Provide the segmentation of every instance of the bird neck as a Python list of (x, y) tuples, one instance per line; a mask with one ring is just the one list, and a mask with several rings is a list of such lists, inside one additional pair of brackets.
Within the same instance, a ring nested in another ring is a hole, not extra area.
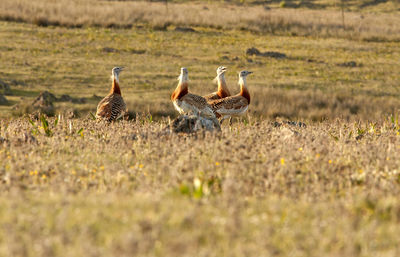
[(218, 91), (217, 93), (219, 97), (223, 98), (231, 95), (227, 87), (225, 79), (224, 74), (222, 74), (217, 77), (218, 82)]
[(171, 100), (173, 101), (181, 98), (188, 93), (188, 75), (186, 74), (181, 73), (179, 77), (178, 78), (179, 81), (177, 86), (171, 96)]
[(239, 94), (244, 97), (248, 100), (248, 104), (250, 104), (250, 96), (249, 92), (247, 88), (246, 82), (246, 78), (244, 77), (240, 77), (239, 80), (240, 89), (240, 93)]
[(171, 96), (171, 100), (173, 101), (181, 98), (188, 93), (188, 83), (189, 82), (185, 81), (183, 83), (181, 78), (178, 84), (178, 85), (174, 91)]
[(112, 76), (112, 87), (110, 93), (113, 94), (117, 94), (121, 95), (121, 91), (119, 85), (119, 80), (118, 75), (114, 74)]

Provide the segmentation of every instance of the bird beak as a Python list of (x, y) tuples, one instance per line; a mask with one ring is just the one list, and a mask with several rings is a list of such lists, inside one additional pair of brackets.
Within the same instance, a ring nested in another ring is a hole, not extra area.
[(248, 71), (248, 74), (252, 74), (254, 72)]

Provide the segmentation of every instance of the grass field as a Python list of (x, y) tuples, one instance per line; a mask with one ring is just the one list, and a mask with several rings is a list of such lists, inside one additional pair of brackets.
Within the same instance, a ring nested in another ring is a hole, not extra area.
[[(400, 102), (399, 1), (346, 1), (344, 29), (342, 25), (340, 1), (169, 1), (167, 6), (163, 2), (118, 1), (82, 1), (18, 0), (0, 2), (0, 82), (9, 85), (8, 104), (0, 105), (0, 256), (400, 256), (400, 157), (400, 137), (399, 110)], [(168, 134), (164, 129), (177, 114), (169, 99), (182, 65), (189, 69), (190, 91), (202, 95), (215, 91), (215, 69), (221, 65), (228, 67), (227, 80), (231, 92), (238, 92), (237, 72), (244, 69), (255, 72), (247, 78), (252, 100), (247, 118), (222, 127), (222, 132), (190, 135)], [(109, 92), (111, 69), (115, 66), (126, 66), (120, 77), (122, 93), (133, 119), (110, 124), (93, 122), (88, 112), (95, 112), (98, 99)], [(26, 116), (25, 108), (45, 89), (59, 97), (66, 94), (82, 102), (55, 102), (55, 117)], [(285, 59), (245, 54), (252, 46), (263, 52), (272, 51), (286, 54)], [(307, 126), (280, 125), (281, 120), (303, 121)], [(190, 27), (194, 32), (178, 31)]]
[[(186, 33), (171, 31), (109, 29), (95, 28), (73, 29), (54, 27), (44, 28), (25, 24), (4, 22), (0, 24), (2, 31), (0, 38), (1, 58), (0, 69), (1, 79), (11, 85), (14, 94), (6, 97), (14, 104), (22, 101), (31, 101), (43, 90), (48, 90), (58, 96), (68, 94), (74, 97), (91, 97), (95, 94), (99, 96), (105, 95), (111, 84), (109, 78), (112, 67), (119, 65), (126, 66), (127, 70), (121, 74), (122, 92), (127, 101), (130, 111), (135, 112), (149, 111), (155, 116), (175, 113), (168, 97), (176, 85), (180, 66), (188, 66), (192, 90), (202, 95), (215, 90), (216, 86), (212, 82), (217, 66), (224, 65), (228, 67), (227, 80), (232, 92), (238, 92), (237, 79), (237, 71), (244, 69), (255, 71), (249, 79), (249, 89), (254, 95), (251, 111), (254, 115), (268, 117), (281, 116), (291, 118), (303, 118), (317, 120), (340, 117), (350, 119), (354, 117), (369, 118), (379, 118), (385, 114), (395, 112), (400, 102), (398, 85), (400, 84), (398, 73), (400, 69), (398, 43), (394, 42), (367, 42), (344, 39), (261, 35), (243, 31), (230, 31), (222, 32), (214, 29), (198, 28), (198, 33)], [(286, 54), (288, 58), (278, 59), (246, 55), (246, 48), (255, 47), (263, 51), (277, 51)], [(86, 104), (81, 104), (65, 107), (81, 110), (83, 114), (96, 109), (97, 99)], [(2, 106), (2, 115), (9, 115), (13, 106)], [(342, 65), (352, 61), (356, 62), (356, 67), (346, 67)]]
[(48, 137), (38, 122), (32, 125), (25, 119), (2, 120), (0, 136), (7, 139), (0, 150), (2, 187), (0, 221), (2, 227), (0, 252), (2, 256), (251, 256), (393, 256), (399, 255), (400, 211), (400, 180), (398, 152), (400, 148), (399, 123), (389, 120), (372, 124), (337, 121), (319, 123), (302, 128), (289, 126), (275, 127), (269, 121), (253, 120), (249, 124), (235, 123), (232, 128), (224, 127), (222, 133), (190, 136), (164, 134), (162, 129), (168, 121), (150, 122), (148, 116), (111, 125), (97, 124), (91, 120), (62, 119), (54, 126), (54, 119), (50, 119)]

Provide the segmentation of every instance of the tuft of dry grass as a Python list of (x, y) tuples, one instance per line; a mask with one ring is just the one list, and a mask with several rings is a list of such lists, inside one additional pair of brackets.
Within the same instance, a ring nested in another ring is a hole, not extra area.
[(34, 23), (40, 26), (64, 26), (71, 27), (94, 26), (128, 28), (145, 24), (157, 29), (165, 29), (169, 26), (193, 26), (217, 28), (246, 30), (257, 32), (278, 34), (311, 35), (355, 38), (369, 40), (399, 40), (400, 29), (398, 25), (400, 21), (398, 13), (363, 13), (351, 11), (345, 13), (345, 28), (342, 23), (342, 13), (338, 10), (321, 10), (274, 8), (270, 9), (259, 6), (246, 5), (244, 6), (228, 4), (196, 3), (171, 3), (167, 5), (163, 3), (138, 2), (124, 1), (123, 2), (86, 0), (73, 2), (65, 0), (58, 1), (44, 0), (31, 1), (27, 0), (18, 0), (14, 1), (1, 1), (0, 6), (0, 20)]
[(195, 256), (201, 254), (211, 256), (260, 255), (289, 256), (390, 256), (399, 251), (400, 217), (400, 177), (398, 152), (400, 148), (400, 126), (396, 117), (370, 123), (338, 120), (310, 124), (306, 127), (297, 127), (251, 118), (249, 123), (235, 123), (232, 128), (224, 126), (221, 134), (200, 134), (187, 136), (163, 133), (163, 128), (169, 121), (153, 122), (146, 117), (109, 124), (95, 122), (88, 119), (66, 119), (61, 116), (56, 122), (56, 118), (29, 121), (25, 118), (0, 120), (0, 177), (1, 183), (0, 240), (0, 252), (2, 256), (79, 256), (83, 255), (104, 256), (116, 255), (121, 256)]

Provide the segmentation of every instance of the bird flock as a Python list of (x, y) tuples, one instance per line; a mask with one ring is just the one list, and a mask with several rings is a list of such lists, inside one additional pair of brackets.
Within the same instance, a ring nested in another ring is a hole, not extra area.
[[(179, 83), (171, 95), (171, 100), (176, 110), (181, 114), (193, 113), (199, 116), (207, 118), (219, 118), (221, 124), (225, 119), (245, 115), (248, 109), (250, 102), (250, 94), (247, 87), (246, 77), (253, 72), (244, 70), (239, 73), (239, 79), (238, 83), (240, 87), (240, 92), (235, 95), (231, 95), (226, 83), (225, 77), (226, 67), (221, 66), (217, 68), (217, 75), (216, 79), (218, 83), (218, 88), (216, 92), (203, 96), (193, 94), (189, 92), (189, 80), (188, 69), (183, 67), (178, 78)], [(97, 107), (96, 118), (106, 120), (110, 122), (117, 120), (127, 112), (126, 105), (121, 94), (119, 79), (119, 75), (123, 71), (123, 67), (114, 67), (112, 70), (112, 86), (109, 94), (100, 101)]]

